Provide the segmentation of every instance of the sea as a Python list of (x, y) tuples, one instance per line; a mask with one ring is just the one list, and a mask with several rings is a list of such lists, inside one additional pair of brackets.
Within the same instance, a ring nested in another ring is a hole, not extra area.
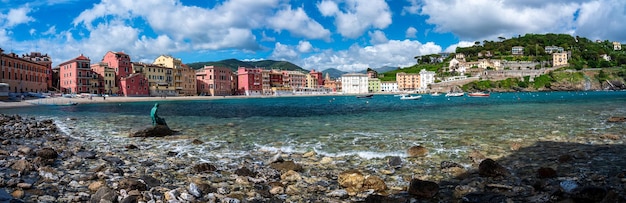
[[(533, 92), (493, 93), (487, 98), (433, 96), (426, 94), (419, 100), (401, 100), (398, 96), (377, 94), (371, 98), (358, 98), (352, 95), (286, 96), (256, 98), (232, 97), (216, 99), (176, 101), (164, 99), (160, 101), (142, 102), (81, 104), (74, 106), (36, 106), (0, 110), (1, 114), (15, 114), (43, 119), (53, 119), (63, 132), (81, 141), (86, 145), (104, 149), (119, 149), (130, 143), (151, 143), (143, 150), (175, 151), (191, 159), (210, 162), (225, 159), (235, 160), (259, 152), (301, 153), (314, 152), (319, 155), (333, 158), (350, 157), (350, 159), (375, 160), (391, 157), (407, 157), (407, 149), (413, 146), (422, 146), (429, 150), (427, 157), (435, 163), (445, 160), (466, 163), (468, 153), (474, 149), (492, 157), (506, 156), (517, 146), (528, 146), (539, 141), (568, 142), (587, 144), (623, 144), (623, 139), (611, 140), (598, 138), (608, 134), (625, 137), (626, 127), (623, 123), (611, 123), (606, 120), (612, 116), (626, 116), (626, 91), (572, 91), (568, 92)], [(129, 132), (151, 125), (150, 111), (154, 104), (159, 103), (159, 116), (165, 119), (170, 128), (177, 130), (178, 134), (169, 138), (129, 138)], [(191, 144), (193, 139), (199, 140), (203, 144)]]

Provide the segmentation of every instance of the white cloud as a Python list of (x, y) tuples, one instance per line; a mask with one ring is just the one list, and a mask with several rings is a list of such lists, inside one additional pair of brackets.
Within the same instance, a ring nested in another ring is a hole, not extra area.
[(296, 63), (307, 69), (312, 69), (323, 70), (329, 68), (336, 68), (343, 71), (352, 72), (360, 71), (369, 67), (374, 68), (385, 66), (404, 67), (411, 66), (415, 64), (414, 56), (437, 53), (441, 52), (441, 47), (431, 42), (424, 44), (417, 41), (407, 40), (390, 40), (386, 43), (363, 47), (356, 45), (352, 45), (349, 49), (340, 51), (326, 50), (320, 53), (314, 54)]
[(32, 28), (29, 30), (29, 33), (31, 36), (35, 34), (36, 33), (36, 29)]
[(46, 31), (41, 34), (46, 35), (55, 35), (56, 33), (56, 26), (50, 26), (47, 31)]
[(417, 29), (411, 26), (412, 27), (407, 28), (405, 35), (406, 38), (416, 38)]
[(402, 15), (411, 14), (418, 14), (419, 12), (420, 6), (418, 0), (405, 0), (411, 5), (407, 6), (404, 6), (402, 10)]
[(6, 28), (15, 26), (16, 25), (22, 24), (34, 21), (34, 18), (33, 18), (27, 15), (31, 12), (31, 8), (27, 5), (26, 5), (19, 8), (14, 9), (10, 9), (8, 13), (6, 15), (4, 14), (0, 14), (0, 19), (4, 19), (5, 20), (0, 20), (0, 27), (6, 27)]
[(273, 42), (277, 40), (273, 37), (270, 37), (266, 35), (265, 31), (262, 31), (261, 35), (262, 35), (261, 41), (264, 41)]
[(376, 45), (374, 44), (379, 44), (386, 43), (389, 41), (386, 36), (385, 33), (379, 30), (377, 30), (373, 32), (368, 32), (369, 38), (370, 36), (370, 43)]
[(456, 48), (459, 47), (468, 47), (473, 46), (475, 42), (465, 41), (460, 41), (459, 43), (451, 45), (444, 50), (444, 52), (452, 53), (456, 52)]
[(392, 23), (391, 14), (388, 4), (383, 0), (372, 0), (368, 1), (352, 0), (345, 0), (342, 5), (344, 5), (343, 11), (339, 11), (338, 4), (331, 0), (325, 0), (317, 4), (318, 10), (325, 16), (335, 16), (335, 24), (339, 33), (343, 36), (349, 38), (356, 38), (362, 35), (368, 28), (384, 29)]
[(303, 8), (299, 8), (295, 10), (289, 8), (285, 8), (277, 12), (275, 16), (269, 18), (268, 20), (269, 26), (276, 30), (287, 30), (294, 35), (298, 36), (302, 36), (311, 39), (323, 39), (329, 42), (330, 38), (330, 31), (326, 29), (319, 23), (309, 17), (305, 12)]
[(583, 3), (580, 8), (579, 15), (575, 23), (576, 29), (575, 33), (571, 33), (575, 35), (585, 36), (593, 40), (596, 39), (626, 42), (626, 35), (622, 34), (626, 32), (626, 28), (623, 22), (626, 17), (626, 1), (616, 0), (601, 0), (599, 1), (595, 1)]
[(284, 45), (279, 42), (275, 42), (275, 46), (270, 58), (277, 60), (282, 60), (293, 61), (297, 59), (298, 55), (298, 53), (291, 47), (287, 45)]
[(299, 41), (297, 48), (299, 52), (303, 53), (307, 53), (313, 51), (313, 48), (312, 44), (308, 41)]

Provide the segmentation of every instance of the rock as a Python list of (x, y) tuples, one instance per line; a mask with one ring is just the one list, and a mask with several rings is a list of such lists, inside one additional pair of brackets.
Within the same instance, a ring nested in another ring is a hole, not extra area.
[(238, 169), (235, 171), (235, 175), (236, 174), (240, 176), (255, 177), (257, 176), (257, 173), (255, 173), (246, 167), (243, 167)]
[(310, 151), (308, 152), (307, 152), (303, 154), (303, 158), (308, 158), (313, 157), (317, 154), (316, 153), (315, 151)]
[(285, 190), (285, 194), (292, 195), (292, 196), (301, 194), (301, 191), (297, 186), (293, 185), (288, 185)]
[(43, 159), (56, 159), (58, 155), (56, 151), (51, 148), (42, 148), (36, 152), (37, 156), (42, 158)]
[(562, 155), (558, 157), (558, 162), (560, 163), (564, 163), (569, 162), (573, 160), (573, 156), (566, 154), (567, 155)]
[(578, 184), (574, 181), (570, 180), (566, 180), (559, 183), (559, 184), (562, 190), (567, 193), (571, 193), (578, 188)]
[(509, 175), (509, 174), (508, 170), (495, 161), (491, 159), (484, 159), (479, 165), (479, 175), (482, 177), (492, 177), (505, 176)]
[(91, 196), (90, 201), (91, 203), (110, 202), (117, 202), (118, 195), (117, 192), (108, 187), (101, 187), (96, 193)]
[(542, 167), (537, 170), (537, 176), (540, 178), (552, 178), (557, 177), (557, 172), (553, 169), (549, 167)]
[(100, 180), (101, 181), (96, 181), (91, 183), (88, 185), (88, 189), (93, 192), (97, 192), (100, 188), (106, 185), (106, 183), (104, 181)]
[(320, 161), (319, 163), (323, 165), (329, 164), (333, 162), (334, 161), (333, 158), (329, 157), (323, 157)]
[(333, 197), (335, 197), (344, 198), (348, 196), (348, 192), (346, 190), (342, 189), (338, 190), (334, 190), (326, 194), (326, 196)]
[(281, 180), (289, 182), (296, 182), (301, 180), (302, 179), (299, 173), (295, 171), (291, 170), (288, 171), (281, 175)]
[(204, 143), (204, 142), (201, 141), (197, 139), (193, 139), (195, 140), (192, 140), (192, 144), (196, 145), (200, 145)]
[(432, 198), (433, 197), (437, 194), (439, 190), (439, 186), (437, 183), (430, 181), (424, 181), (417, 179), (412, 179), (409, 186), (408, 191), (408, 193), (415, 196), (419, 198), (428, 199)]
[(133, 178), (127, 178), (120, 181), (119, 180), (118, 187), (122, 189), (126, 189), (127, 191), (134, 190), (145, 191), (148, 189), (145, 183), (142, 182), (137, 179)]
[(96, 153), (91, 151), (81, 151), (76, 153), (75, 154), (75, 155), (81, 158), (88, 159), (95, 159), (96, 157)]
[(12, 169), (18, 171), (22, 173), (30, 171), (34, 168), (33, 167), (31, 163), (24, 159), (22, 159), (13, 163), (11, 166)]
[[(16, 199), (22, 199), (24, 196), (24, 191), (20, 189), (13, 191), (11, 194), (12, 197)], [(1, 199), (0, 202), (3, 202)]]
[(476, 192), (474, 193), (470, 193), (462, 197), (461, 199), (463, 203), (504, 203), (508, 202), (507, 198), (505, 195), (493, 193), (488, 193)]
[(151, 126), (141, 130), (139, 130), (135, 132), (131, 132), (128, 137), (160, 137), (169, 136), (175, 134), (175, 131), (171, 130), (167, 125), (154, 125), (156, 126)]
[(31, 151), (32, 153), (32, 148), (28, 147), (19, 147), (17, 151), (25, 155), (30, 155)]
[(480, 163), (484, 160), (486, 159), (486, 155), (485, 157), (483, 154), (476, 150), (472, 150), (474, 151), (470, 152), (469, 157), (474, 163)]
[(604, 134), (599, 136), (601, 137), (599, 138), (605, 139), (616, 140), (620, 140), (621, 138), (621, 136), (620, 135), (612, 134)]
[(270, 194), (274, 195), (283, 194), (285, 190), (284, 187), (278, 186), (274, 186), (276, 187), (273, 187), (269, 190)]
[(463, 166), (457, 163), (456, 163), (449, 161), (442, 161), (440, 164), (440, 169), (445, 169), (454, 167), (463, 168)]
[(134, 195), (130, 195), (126, 197), (120, 202), (123, 203), (137, 203), (139, 198), (138, 196)]
[(379, 177), (375, 176), (367, 176), (363, 184), (363, 189), (367, 190), (370, 189), (374, 190), (376, 192), (382, 192), (386, 190), (387, 188), (386, 184), (385, 184), (384, 180)]
[(147, 175), (143, 175), (139, 178), (150, 188), (155, 187), (161, 185), (161, 181), (151, 176)]
[(275, 162), (270, 164), (270, 167), (280, 171), (290, 171), (288, 170), (298, 171), (298, 172), (303, 170), (302, 166), (292, 161), (285, 161), (281, 162)]
[(409, 157), (419, 157), (424, 156), (428, 153), (428, 149), (422, 146), (411, 146), (407, 151), (408, 158)]
[(572, 196), (575, 202), (600, 202), (604, 199), (607, 194), (607, 190), (603, 188), (593, 186), (589, 186), (589, 187), (582, 188), (581, 190)]
[(129, 144), (124, 146), (126, 149), (132, 150), (134, 149), (138, 149), (140, 148), (133, 144)]
[(189, 193), (194, 196), (197, 197), (201, 197), (203, 194), (201, 190), (199, 188), (195, 183), (190, 183), (189, 187), (188, 188)]
[(607, 122), (626, 122), (626, 117), (614, 116), (610, 117), (607, 120)]
[(353, 195), (362, 190), (365, 179), (365, 178), (361, 172), (357, 170), (348, 170), (339, 174), (338, 178), (338, 182), (342, 187), (346, 188), (346, 191), (351, 195)]
[(25, 189), (29, 189), (33, 186), (32, 185), (31, 183), (19, 183), (16, 185), (18, 188)]
[(191, 170), (191, 171), (196, 173), (209, 172), (216, 171), (217, 169), (216, 167), (208, 163), (203, 163), (195, 165), (194, 165)]
[(392, 156), (394, 157), (390, 157), (387, 162), (388, 165), (393, 168), (400, 168), (402, 165), (402, 159), (398, 156)]
[(104, 156), (106, 157), (102, 157), (102, 159), (110, 163), (118, 165), (124, 165), (124, 161), (118, 157), (112, 156)]

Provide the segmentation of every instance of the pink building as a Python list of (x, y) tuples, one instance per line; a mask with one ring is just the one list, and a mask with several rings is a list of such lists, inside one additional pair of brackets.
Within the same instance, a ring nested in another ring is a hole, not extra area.
[(233, 73), (231, 69), (226, 67), (206, 66), (196, 71), (196, 75), (198, 94), (200, 95), (223, 96), (232, 95), (232, 83), (231, 81)]
[(109, 67), (115, 70), (115, 76), (116, 86), (120, 87), (118, 93), (122, 93), (125, 86), (120, 84), (121, 78), (129, 75), (133, 72), (132, 69), (131, 59), (130, 56), (122, 52), (116, 52), (109, 51), (105, 55), (101, 61), (107, 63), (108, 67)]
[(81, 54), (81, 55), (74, 59), (59, 64), (60, 90), (64, 93), (90, 93), (90, 86), (89, 82), (92, 77), (92, 71), (90, 67), (90, 58), (86, 57)]
[(128, 96), (149, 96), (149, 88), (148, 82), (144, 75), (141, 73), (135, 73), (121, 78), (120, 83), (122, 88), (120, 88), (123, 95)]
[(238, 74), (238, 91), (240, 94), (251, 95), (261, 95), (263, 91), (262, 70), (264, 69), (258, 68), (251, 68), (239, 67), (237, 72)]
[(324, 82), (323, 73), (321, 72), (317, 72), (313, 69), (312, 69), (309, 74), (313, 77), (317, 79), (317, 87), (320, 88), (318, 87), (322, 87), (324, 86)]

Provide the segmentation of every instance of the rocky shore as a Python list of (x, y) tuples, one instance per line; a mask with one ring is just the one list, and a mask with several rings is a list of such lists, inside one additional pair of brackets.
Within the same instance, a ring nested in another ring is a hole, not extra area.
[[(626, 147), (621, 143), (624, 135), (603, 135), (593, 138), (617, 143), (598, 145), (546, 141), (529, 144), (520, 143), (511, 145), (514, 154), (493, 159), (476, 150), (470, 153), (465, 162), (459, 163), (444, 161), (433, 165), (426, 156), (429, 152), (426, 148), (419, 146), (408, 148), (406, 157), (393, 157), (367, 162), (348, 157), (325, 157), (312, 152), (297, 154), (269, 152), (252, 152), (242, 161), (223, 160), (218, 163), (194, 160), (179, 152), (154, 150), (155, 145), (141, 144), (143, 140), (156, 138), (137, 138), (137, 144), (130, 143), (124, 146), (110, 146), (106, 143), (99, 143), (100, 148), (85, 144), (60, 131), (53, 120), (42, 120), (14, 115), (0, 115), (0, 202), (245, 202), (626, 202)], [(624, 125), (624, 117), (608, 119), (618, 125)], [(203, 141), (182, 137), (192, 144), (201, 145)], [(433, 170), (446, 176), (428, 175), (427, 170)]]

